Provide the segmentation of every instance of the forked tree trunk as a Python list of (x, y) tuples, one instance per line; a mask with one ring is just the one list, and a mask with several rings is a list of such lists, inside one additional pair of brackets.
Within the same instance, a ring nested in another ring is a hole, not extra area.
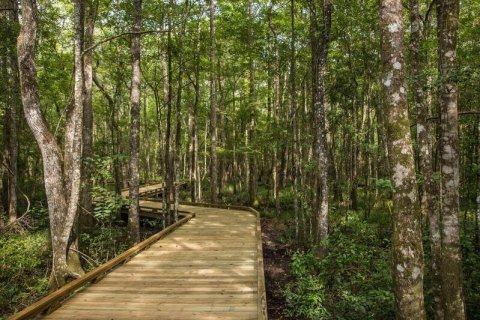
[(463, 294), (463, 277), (461, 261), (459, 226), (459, 162), (458, 103), (458, 86), (455, 79), (456, 65), (456, 53), (459, 11), (459, 0), (437, 1), (438, 55), (439, 83), (440, 131), (440, 156), (442, 180), (441, 185), (442, 190), (441, 194), (442, 238), (442, 257), (441, 261), (442, 287), (445, 319), (453, 319), (460, 320), (465, 319), (465, 304)]
[(133, 32), (131, 44), (132, 64), (131, 103), (131, 118), (130, 141), (130, 168), (129, 197), (130, 201), (128, 221), (129, 238), (132, 245), (140, 242), (139, 203), (139, 155), (140, 133), (140, 89), (141, 74), (140, 65), (141, 49), (140, 34), (142, 23), (142, 0), (133, 0)]
[(396, 318), (400, 320), (425, 319), (424, 297), (423, 290), (423, 255), (421, 225), (421, 217), (418, 206), (414, 159), (408, 114), (405, 85), (405, 67), (403, 53), (404, 31), (401, 0), (382, 0), (380, 6), (380, 22), (382, 41), (381, 51), (383, 68), (382, 75), (382, 81), (385, 115), (385, 126), (387, 130), (389, 156), (391, 167), (391, 175), (394, 192), (393, 199), (393, 272)]
[(65, 159), (64, 168), (62, 168), (62, 156), (61, 151), (41, 112), (35, 61), (35, 48), (37, 29), (37, 9), (35, 0), (22, 0), (22, 24), (20, 33), (17, 43), (18, 60), (20, 75), (21, 93), (25, 116), (41, 151), (45, 181), (45, 189), (48, 203), (52, 245), (53, 262), (52, 267), (51, 288), (61, 287), (66, 281), (68, 276), (79, 277), (78, 270), (72, 270), (67, 264), (67, 252), (69, 248), (69, 241), (77, 214), (80, 193), (81, 163), (81, 155), (83, 108), (82, 102), (83, 78), (81, 55), (81, 40), (83, 31), (81, 27), (82, 9), (81, 0), (74, 1), (75, 44), (75, 103), (69, 115), (65, 135)]

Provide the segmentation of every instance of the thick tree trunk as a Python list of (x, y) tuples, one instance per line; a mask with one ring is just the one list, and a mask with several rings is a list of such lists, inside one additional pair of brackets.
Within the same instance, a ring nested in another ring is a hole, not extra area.
[(442, 301), (441, 288), (442, 283), (440, 270), (441, 256), (441, 243), (439, 213), (436, 196), (438, 192), (433, 176), (433, 167), (432, 158), (433, 152), (432, 147), (431, 126), (428, 120), (429, 114), (429, 108), (426, 99), (424, 89), (426, 87), (423, 75), (423, 67), (425, 60), (424, 56), (421, 51), (424, 35), (423, 22), (420, 13), (418, 0), (410, 0), (410, 15), (411, 29), (410, 44), (412, 71), (412, 89), (416, 108), (417, 136), (417, 140), (419, 156), (419, 172), (423, 177), (423, 191), (421, 204), (422, 206), (422, 216), (427, 216), (430, 236), (431, 263), (432, 281), (432, 288), (434, 300), (434, 309), (435, 319), (440, 320), (444, 319), (443, 305)]
[(210, 0), (209, 14), (210, 20), (210, 137), (211, 141), (210, 160), (210, 173), (211, 195), (211, 199), (212, 203), (216, 203), (218, 199), (218, 185), (217, 162), (217, 156), (216, 152), (217, 144), (217, 108), (216, 93), (215, 80), (216, 78), (215, 61), (215, 0)]
[(393, 272), (396, 319), (425, 319), (425, 314), (423, 288), (423, 255), (421, 225), (421, 217), (418, 207), (414, 159), (408, 114), (405, 86), (405, 67), (403, 55), (404, 32), (402, 11), (402, 0), (382, 0), (380, 6), (380, 23), (382, 39), (382, 59), (383, 67), (382, 82), (383, 86), (387, 133), (392, 182), (394, 190), (393, 201)]
[(61, 152), (41, 112), (37, 78), (35, 60), (35, 48), (37, 28), (37, 15), (36, 0), (22, 0), (22, 24), (20, 34), (17, 42), (18, 62), (20, 74), (21, 93), (25, 116), (41, 151), (45, 181), (45, 188), (49, 210), (53, 260), (51, 282), (51, 288), (56, 288), (61, 286), (65, 283), (68, 276), (78, 276), (77, 269), (73, 271), (67, 265), (67, 254), (69, 242), (76, 216), (79, 202), (81, 169), (81, 154), (83, 107), (82, 103), (83, 77), (81, 57), (81, 35), (83, 31), (81, 27), (81, 11), (82, 7), (80, 1), (74, 1), (75, 47), (75, 102), (67, 123), (65, 149), (67, 155), (63, 169)]
[(459, 0), (454, 0), (437, 1), (438, 54), (440, 85), (439, 89), (441, 166), (442, 181), (441, 186), (442, 190), (441, 194), (442, 234), (442, 260), (441, 265), (443, 301), (444, 305), (445, 319), (454, 319), (458, 320), (465, 319), (465, 306), (463, 294), (463, 278), (461, 260), (459, 225), (459, 154), (458, 117), (458, 87), (454, 75), (457, 67), (456, 54), (459, 12)]
[(140, 127), (140, 100), (141, 72), (140, 68), (141, 48), (140, 33), (142, 26), (142, 0), (133, 0), (133, 32), (131, 44), (132, 64), (131, 103), (131, 116), (130, 139), (130, 169), (129, 192), (130, 205), (129, 207), (128, 226), (130, 242), (132, 245), (140, 242), (139, 203), (139, 161)]

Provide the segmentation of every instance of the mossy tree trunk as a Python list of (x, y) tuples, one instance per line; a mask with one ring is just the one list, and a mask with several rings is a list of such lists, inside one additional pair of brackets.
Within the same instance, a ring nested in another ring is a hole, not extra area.
[(445, 0), (436, 2), (437, 13), (438, 62), (439, 74), (439, 95), (438, 99), (440, 112), (440, 148), (441, 184), (442, 190), (441, 194), (442, 240), (442, 259), (441, 264), (443, 301), (444, 305), (445, 319), (454, 319), (458, 320), (465, 319), (465, 304), (463, 294), (463, 276), (461, 262), (459, 219), (459, 165), (458, 98), (458, 86), (456, 82), (455, 72), (457, 67), (456, 54), (459, 12), (459, 0)]
[(380, 6), (380, 23), (382, 39), (382, 83), (388, 144), (393, 191), (393, 272), (396, 318), (400, 320), (425, 319), (424, 295), (423, 290), (423, 255), (421, 225), (421, 217), (417, 201), (417, 191), (414, 159), (408, 114), (405, 84), (405, 67), (403, 54), (404, 46), (404, 34), (402, 0), (382, 0)]

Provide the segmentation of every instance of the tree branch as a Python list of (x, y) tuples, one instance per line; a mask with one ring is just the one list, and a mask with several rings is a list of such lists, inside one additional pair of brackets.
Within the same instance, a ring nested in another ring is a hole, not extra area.
[(168, 31), (162, 30), (146, 30), (148, 31), (134, 32), (126, 32), (116, 35), (110, 37), (102, 40), (83, 50), (82, 55), (82, 56), (87, 52), (92, 50), (96, 48), (104, 43), (123, 37), (129, 35), (139, 34), (141, 35), (145, 34), (158, 33), (164, 33)]

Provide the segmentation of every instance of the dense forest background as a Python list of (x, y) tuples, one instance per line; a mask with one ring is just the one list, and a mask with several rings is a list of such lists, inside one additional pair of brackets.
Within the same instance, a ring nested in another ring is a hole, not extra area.
[[(76, 70), (81, 66), (84, 79), (83, 100), (82, 189), (79, 199), (79, 268), (89, 270), (122, 251), (132, 242), (131, 229), (119, 221), (117, 213), (128, 202), (120, 197), (120, 191), (131, 186), (132, 153), (138, 148), (139, 184), (166, 181), (166, 203), (181, 200), (243, 204), (259, 208), (276, 244), (273, 252), (289, 262), (282, 271), (288, 274), (277, 285), (267, 272), (272, 297), (280, 301), (281, 310), (270, 310), (274, 316), (298, 319), (389, 319), (403, 307), (394, 303), (398, 288), (395, 243), (403, 239), (396, 236), (402, 217), (419, 222), (419, 260), (423, 259), (422, 274), (427, 318), (441, 319), (437, 298), (448, 299), (439, 276), (449, 270), (435, 268), (437, 256), (433, 231), (449, 230), (442, 219), (450, 186), (441, 167), (446, 163), (444, 116), (445, 87), (453, 83), (458, 93), (458, 111), (458, 191), (457, 230), (459, 234), (457, 279), (468, 319), (480, 319), (480, 45), (480, 2), (475, 0), (451, 1), (404, 0), (397, 27), (385, 24), (378, 0), (232, 1), (142, 1), (140, 25), (134, 18), (138, 12), (138, 1), (109, 0), (59, 1), (37, 0), (36, 60), (40, 109), (56, 143), (67, 155), (70, 120), (78, 102)], [(22, 11), (28, 1), (0, 0), (0, 103), (2, 154), (0, 265), (0, 307), (5, 315), (23, 308), (48, 291), (51, 269), (50, 226), (42, 154), (24, 115), (16, 44), (21, 25), (26, 23)], [(393, 128), (385, 56), (395, 54), (395, 46), (385, 30), (402, 36), (403, 69), (405, 101), (409, 131), (395, 134), (412, 137), (415, 192), (411, 213), (400, 213), (395, 182), (394, 147), (389, 148)], [(443, 51), (449, 43), (442, 32), (451, 26), (438, 17), (455, 13), (442, 5), (460, 5), (456, 51)], [(140, 91), (136, 111), (139, 118), (138, 129), (131, 120), (135, 83)], [(141, 46), (137, 83), (135, 76), (134, 38)], [(451, 52), (457, 58), (445, 74), (441, 57)], [(188, 191), (179, 191), (173, 182), (188, 182)], [(135, 127), (139, 135), (137, 147), (131, 142)], [(381, 1), (384, 6), (393, 5), (401, 1)], [(150, 234), (143, 224), (142, 237)], [(92, 207), (92, 198), (103, 200)], [(435, 218), (441, 226), (431, 226)]]

